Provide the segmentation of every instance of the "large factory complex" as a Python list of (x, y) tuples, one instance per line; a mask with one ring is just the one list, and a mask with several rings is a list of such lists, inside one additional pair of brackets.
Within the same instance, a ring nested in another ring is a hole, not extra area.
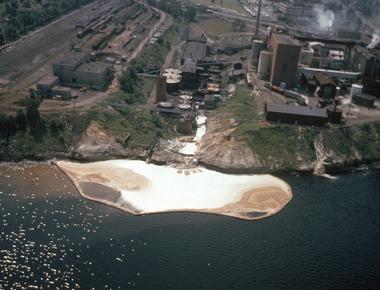
[[(320, 1), (306, 1), (290, 0), (280, 2), (277, 8), (282, 20), (288, 24), (271, 24), (265, 9), (261, 24), (259, 16), (254, 27), (248, 17), (237, 19), (248, 23), (246, 33), (237, 33), (235, 37), (245, 37), (248, 42), (249, 54), (244, 57), (235, 52), (229, 53), (216, 47), (216, 42), (224, 36), (211, 37), (198, 23), (187, 24), (185, 29), (181, 33), (181, 45), (174, 55), (178, 58), (161, 68), (159, 73), (152, 76), (156, 79), (153, 93), (152, 112), (192, 121), (200, 110), (212, 110), (218, 107), (219, 103), (233, 95), (235, 85), (244, 83), (254, 92), (256, 88), (262, 88), (260, 97), (264, 99), (263, 114), (268, 122), (325, 126), (365, 117), (370, 120), (380, 117), (377, 107), (380, 96), (380, 46), (370, 34), (338, 28), (333, 31), (329, 26), (325, 32), (311, 34), (306, 31), (300, 31), (291, 20), (307, 17), (315, 17), (314, 5)], [(29, 90), (32, 95), (39, 95), (45, 99), (70, 100), (87, 91), (97, 91), (107, 94), (111, 84), (116, 81), (128, 66), (129, 57), (146, 35), (148, 39), (142, 47), (156, 44), (163, 31), (150, 30), (159, 17), (158, 10), (152, 10), (137, 2), (121, 2), (115, 0), (115, 6), (106, 5), (100, 14), (80, 20), (75, 25), (76, 40), (72, 44), (70, 48), (50, 65), (50, 73), (43, 76)], [(237, 51), (247, 50), (247, 45), (237, 41), (226, 45), (222, 40), (222, 45), (233, 47)], [(209, 16), (201, 16), (199, 20), (228, 17), (223, 13)], [(266, 94), (278, 96), (278, 103), (271, 98), (266, 99)], [(260, 9), (251, 9), (246, 6), (246, 10), (255, 15)], [(246, 1), (252, 7), (263, 1)], [(206, 13), (213, 13), (212, 8)]]
[(166, 69), (160, 81), (166, 84), (158, 87), (156, 111), (183, 115), (183, 110), (193, 111), (197, 108), (212, 109), (216, 108), (220, 100), (228, 96), (228, 86), (244, 79), (248, 85), (266, 87), (271, 94), (280, 95), (286, 99), (285, 103), (266, 103), (264, 107), (266, 119), (270, 122), (324, 126), (329, 123), (337, 125), (350, 117), (357, 118), (353, 114), (359, 110), (377, 114), (376, 102), (380, 95), (380, 51), (378, 46), (371, 47), (369, 43), (358, 40), (349, 39), (305, 37), (281, 29), (271, 28), (263, 38), (253, 38), (251, 56), (248, 60), (231, 62), (223, 60), (213, 59), (207, 52), (212, 50), (207, 41), (207, 35), (193, 27), (188, 35), (179, 66), (175, 68)]

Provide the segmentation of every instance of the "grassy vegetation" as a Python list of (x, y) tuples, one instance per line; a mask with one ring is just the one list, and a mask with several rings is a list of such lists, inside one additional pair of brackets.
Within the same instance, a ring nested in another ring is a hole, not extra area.
[(53, 114), (43, 115), (39, 122), (40, 124), (37, 132), (28, 126), (23, 130), (21, 129), (9, 138), (5, 135), (0, 135), (0, 144), (8, 143), (5, 151), (3, 146), (0, 155), (0, 159), (5, 160), (18, 161), (24, 159), (42, 159), (55, 157), (66, 154), (70, 146), (76, 142), (77, 142), (89, 123), (91, 116), (90, 114), (68, 113), (70, 114)]
[(265, 121), (263, 113), (263, 109), (256, 99), (255, 96), (245, 84), (238, 84), (236, 87), (236, 93), (219, 108), (218, 111), (236, 120), (238, 124), (235, 129), (231, 134), (231, 136), (246, 140), (253, 153), (265, 164), (277, 164), (280, 168), (296, 169), (299, 164), (305, 161), (311, 161), (315, 159), (315, 153), (313, 143), (314, 139), (319, 134), (319, 129), (306, 127), (290, 126), (285, 125), (279, 126), (273, 126)]
[(215, 35), (231, 33), (234, 32), (233, 28), (233, 24), (230, 22), (219, 19), (206, 19), (201, 21), (200, 20), (199, 24), (207, 34)]
[[(146, 46), (140, 55), (131, 64), (124, 76), (130, 88), (130, 92), (119, 91), (103, 102), (85, 112), (48, 114), (40, 115), (37, 109), (39, 104), (38, 100), (31, 102), (32, 106), (19, 116), (11, 117), (0, 115), (0, 159), (16, 161), (24, 159), (41, 159), (57, 157), (69, 153), (71, 147), (79, 142), (91, 121), (96, 121), (112, 136), (130, 136), (128, 145), (132, 148), (147, 148), (156, 137), (165, 128), (169, 121), (150, 112), (150, 108), (140, 104), (145, 103), (156, 79), (137, 75), (141, 73), (147, 73), (151, 70), (160, 70), (171, 45), (177, 40), (177, 27), (172, 27), (164, 35), (162, 39), (162, 45)], [(168, 138), (175, 134), (170, 126), (163, 136)], [(28, 106), (29, 100), (24, 104)]]
[(218, 112), (224, 114), (226, 117), (235, 119), (238, 124), (230, 135), (241, 139), (245, 139), (254, 154), (259, 158), (262, 163), (278, 168), (296, 170), (303, 164), (312, 162), (316, 160), (316, 155), (314, 143), (317, 137), (321, 140), (324, 149), (330, 156), (327, 162), (341, 162), (359, 159), (366, 160), (380, 160), (380, 122), (360, 125), (349, 127), (336, 127), (329, 129), (305, 126), (285, 125), (276, 125), (267, 123), (264, 119), (262, 112), (263, 110), (257, 102), (250, 89), (242, 84), (238, 84), (236, 90), (236, 94), (231, 98), (225, 102), (218, 108)]
[(301, 164), (305, 162), (311, 162), (315, 160), (316, 156), (313, 143), (319, 132), (319, 129), (308, 127), (284, 126), (276, 126), (265, 128), (250, 130), (246, 132), (248, 139), (248, 144), (254, 153), (260, 156), (261, 160), (267, 163), (277, 163), (277, 165), (284, 169), (296, 169)]
[(177, 40), (178, 30), (178, 26), (172, 26), (163, 36), (159, 43), (145, 47), (141, 54), (135, 59), (131, 63), (123, 74), (120, 79), (121, 90), (116, 93), (116, 96), (120, 97), (128, 104), (140, 104), (145, 103), (155, 83), (155, 78), (149, 77), (139, 76), (139, 74), (143, 73), (147, 74), (158, 75), (160, 70), (171, 47)]
[(78, 8), (83, 5), (90, 3), (93, 0), (9, 0), (7, 1), (0, 1), (0, 19), (7, 19), (7, 21), (0, 21), (0, 44), (18, 39), (23, 34), (45, 24), (70, 11)]
[(156, 136), (164, 131), (163, 138), (170, 138), (174, 133), (169, 127), (168, 130), (164, 130), (169, 120), (161, 117), (151, 112), (149, 108), (137, 106), (129, 107), (120, 99), (116, 97), (114, 97), (107, 100), (105, 104), (108, 109), (96, 110), (95, 113), (94, 120), (98, 122), (106, 131), (115, 136), (123, 136), (130, 135), (129, 147), (134, 148), (139, 147), (146, 148), (150, 145)]
[(365, 160), (371, 160), (380, 159), (380, 122), (373, 123), (355, 126), (348, 128), (343, 128), (324, 131), (322, 135), (325, 148), (330, 152), (334, 152), (339, 159), (352, 159), (352, 157), (359, 156)]
[(218, 109), (218, 111), (231, 115), (239, 124), (237, 128), (237, 132), (244, 133), (243, 127), (246, 127), (247, 125), (256, 127), (260, 125), (260, 120), (263, 120), (263, 116), (259, 116), (260, 109), (258, 104), (251, 92), (251, 88), (247, 87), (245, 84), (239, 83), (241, 84), (236, 85), (236, 91), (233, 97), (232, 97), (222, 104)]

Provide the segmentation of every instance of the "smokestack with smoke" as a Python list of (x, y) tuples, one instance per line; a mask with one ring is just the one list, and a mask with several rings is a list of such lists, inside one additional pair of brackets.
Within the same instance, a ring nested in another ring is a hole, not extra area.
[(321, 30), (325, 30), (330, 28), (332, 27), (335, 20), (335, 13), (330, 10), (325, 10), (319, 7), (315, 7), (314, 10), (316, 14), (319, 25)]
[(369, 44), (367, 48), (372, 49), (374, 49), (380, 42), (380, 31), (375, 32), (372, 36), (372, 40), (370, 44)]

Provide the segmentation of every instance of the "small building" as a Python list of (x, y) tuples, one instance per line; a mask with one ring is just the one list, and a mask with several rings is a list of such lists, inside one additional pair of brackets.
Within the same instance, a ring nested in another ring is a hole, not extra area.
[(234, 69), (228, 73), (228, 81), (231, 83), (235, 83), (245, 78), (246, 71), (245, 70), (245, 69)]
[(327, 123), (328, 119), (326, 109), (297, 106), (287, 105), (281, 104), (267, 103), (265, 106), (265, 113), (267, 121), (283, 123), (291, 124), (304, 125), (323, 126)]
[(56, 86), (52, 88), (51, 93), (52, 97), (55, 98), (64, 100), (68, 100), (72, 98), (71, 89), (66, 87), (64, 87)]
[(352, 103), (356, 104), (357, 105), (369, 108), (373, 108), (376, 98), (373, 96), (367, 94), (361, 93), (357, 93), (359, 94), (355, 94), (352, 98)]
[(336, 94), (336, 89), (337, 85), (334, 80), (325, 73), (323, 72), (315, 72), (314, 77), (314, 79), (316, 83), (316, 89), (315, 94), (320, 98), (326, 100), (331, 100), (335, 98)]
[(55, 86), (59, 85), (59, 78), (55, 76), (46, 76), (40, 80), (37, 84), (37, 90), (39, 95), (43, 97), (51, 97), (52, 95), (52, 88)]
[(328, 59), (329, 57), (330, 63), (329, 68), (332, 69), (339, 70), (343, 68), (345, 60), (344, 56), (344, 52), (341, 50), (333, 49), (335, 50), (329, 50), (329, 54)]
[(58, 77), (61, 85), (71, 87), (77, 88), (85, 86), (97, 90), (102, 90), (106, 88), (112, 80), (111, 65), (103, 62), (91, 62), (89, 53), (81, 52), (70, 52), (57, 62), (53, 64), (53, 68), (54, 76)]
[(102, 90), (106, 88), (112, 79), (112, 73), (111, 75), (110, 65), (102, 62), (87, 62), (89, 63), (84, 63), (77, 67), (75, 71), (72, 72), (72, 86), (77, 87), (87, 86), (88, 87), (95, 90)]

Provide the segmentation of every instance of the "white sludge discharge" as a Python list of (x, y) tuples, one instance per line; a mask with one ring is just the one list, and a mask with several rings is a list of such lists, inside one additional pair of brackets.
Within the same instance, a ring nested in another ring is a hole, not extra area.
[(99, 201), (117, 207), (133, 214), (144, 214), (174, 211), (189, 211), (222, 214), (247, 219), (256, 219), (266, 217), (274, 214), (281, 210), (292, 198), (292, 193), (288, 184), (282, 180), (270, 175), (233, 175), (220, 173), (202, 168), (198, 168), (188, 175), (178, 173), (176, 169), (171, 167), (148, 164), (142, 161), (122, 160), (107, 161), (83, 164), (68, 162), (58, 162), (57, 164), (73, 181), (83, 196), (93, 200)]

